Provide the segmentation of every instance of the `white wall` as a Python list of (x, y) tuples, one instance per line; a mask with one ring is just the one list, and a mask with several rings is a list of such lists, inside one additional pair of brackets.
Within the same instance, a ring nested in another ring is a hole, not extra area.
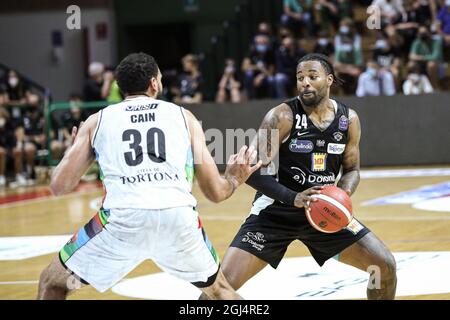
[[(20, 13), (0, 14), (0, 62), (16, 69), (30, 78), (51, 90), (55, 101), (66, 101), (70, 93), (75, 92), (82, 93), (85, 70), (83, 68), (83, 30), (68, 30), (66, 26), (66, 20), (69, 16), (64, 9), (60, 11), (43, 11), (27, 13)], [(81, 9), (81, 28), (87, 27), (89, 37), (89, 61), (99, 61), (113, 66), (116, 62), (116, 50), (115, 27), (113, 12), (109, 8), (93, 9)], [(60, 30), (63, 36), (62, 59), (58, 65), (51, 61), (52, 51), (51, 34), (53, 30)], [(103, 22), (107, 25), (107, 38), (103, 40), (96, 40), (95, 25)]]

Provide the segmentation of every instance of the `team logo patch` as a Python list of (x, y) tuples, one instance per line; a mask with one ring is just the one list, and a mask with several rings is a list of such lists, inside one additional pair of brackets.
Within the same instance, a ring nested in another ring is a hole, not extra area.
[(151, 103), (153, 104), (139, 105), (130, 105), (126, 106), (125, 111), (143, 111), (148, 110), (155, 109), (158, 107), (158, 103)]
[(339, 132), (335, 132), (334, 134), (333, 132), (333, 136), (334, 140), (338, 141), (337, 142), (341, 141), (343, 137), (343, 133)]
[(348, 226), (347, 225), (346, 229), (351, 232), (355, 235), (357, 234), (364, 228), (358, 220), (354, 219), (352, 219), (352, 220)]
[(311, 162), (312, 160), (312, 171), (325, 171), (326, 169), (326, 160), (327, 154), (325, 153), (314, 153), (313, 152)]
[(314, 146), (314, 145), (311, 141), (307, 140), (304, 140), (292, 139), (289, 145), (289, 149), (291, 152), (300, 153), (309, 153), (313, 150)]
[(342, 115), (339, 120), (339, 130), (346, 131), (348, 128), (349, 123), (348, 118), (344, 115)]
[(317, 147), (324, 147), (325, 143), (325, 140), (317, 140), (316, 143)]
[(332, 154), (342, 154), (344, 151), (346, 146), (345, 144), (341, 144), (329, 143), (327, 149), (327, 153)]

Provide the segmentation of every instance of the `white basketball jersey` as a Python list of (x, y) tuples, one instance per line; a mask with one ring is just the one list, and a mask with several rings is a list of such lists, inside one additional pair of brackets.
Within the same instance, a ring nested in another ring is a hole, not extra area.
[(125, 208), (158, 209), (185, 206), (196, 206), (196, 201), (191, 192), (193, 173), (193, 159), (189, 132), (184, 114), (183, 108), (171, 103), (147, 97), (135, 97), (107, 107), (99, 112), (97, 127), (92, 139), (92, 143), (101, 171), (101, 177), (106, 193), (103, 204), (104, 209)]

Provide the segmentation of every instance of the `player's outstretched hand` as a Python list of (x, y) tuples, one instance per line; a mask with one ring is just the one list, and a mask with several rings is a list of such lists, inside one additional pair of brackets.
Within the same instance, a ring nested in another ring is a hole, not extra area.
[(309, 202), (314, 202), (318, 200), (312, 197), (311, 196), (315, 194), (320, 194), (322, 189), (323, 189), (323, 186), (316, 186), (305, 190), (302, 192), (297, 194), (294, 203), (295, 207), (301, 208), (309, 206)]
[(238, 153), (231, 155), (228, 161), (227, 166), (225, 172), (225, 178), (230, 180), (233, 184), (235, 188), (244, 183), (249, 177), (252, 174), (261, 167), (263, 161), (259, 160), (255, 165), (252, 165), (257, 156), (257, 152), (252, 145), (249, 149), (247, 146), (243, 146)]

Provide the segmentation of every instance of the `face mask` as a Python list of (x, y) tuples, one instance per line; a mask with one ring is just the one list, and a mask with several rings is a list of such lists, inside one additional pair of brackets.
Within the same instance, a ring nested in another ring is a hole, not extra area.
[(235, 72), (235, 68), (232, 66), (227, 66), (225, 69), (225, 73), (231, 74)]
[(419, 36), (421, 40), (427, 40), (429, 37), (427, 33), (421, 33)]
[(373, 68), (367, 68), (366, 72), (371, 76), (374, 77), (377, 75), (377, 70)]
[(341, 26), (339, 30), (341, 34), (347, 35), (348, 33), (349, 35), (350, 30), (348, 26)]
[(416, 83), (419, 82), (420, 78), (421, 77), (417, 74), (411, 74), (410, 73), (409, 78), (411, 81)]
[(375, 48), (382, 49), (386, 49), (388, 46), (387, 42), (384, 40), (377, 40), (375, 44)]
[(4, 127), (6, 123), (6, 119), (4, 118), (0, 118), (0, 128), (3, 128)]
[(318, 44), (322, 46), (326, 46), (328, 43), (328, 39), (325, 38), (321, 38), (318, 40)]
[(260, 53), (264, 53), (268, 50), (268, 46), (267, 45), (259, 44), (260, 45), (256, 45), (256, 51)]
[(14, 88), (15, 87), (18, 85), (19, 79), (16, 77), (10, 77), (8, 80), (9, 85)]

